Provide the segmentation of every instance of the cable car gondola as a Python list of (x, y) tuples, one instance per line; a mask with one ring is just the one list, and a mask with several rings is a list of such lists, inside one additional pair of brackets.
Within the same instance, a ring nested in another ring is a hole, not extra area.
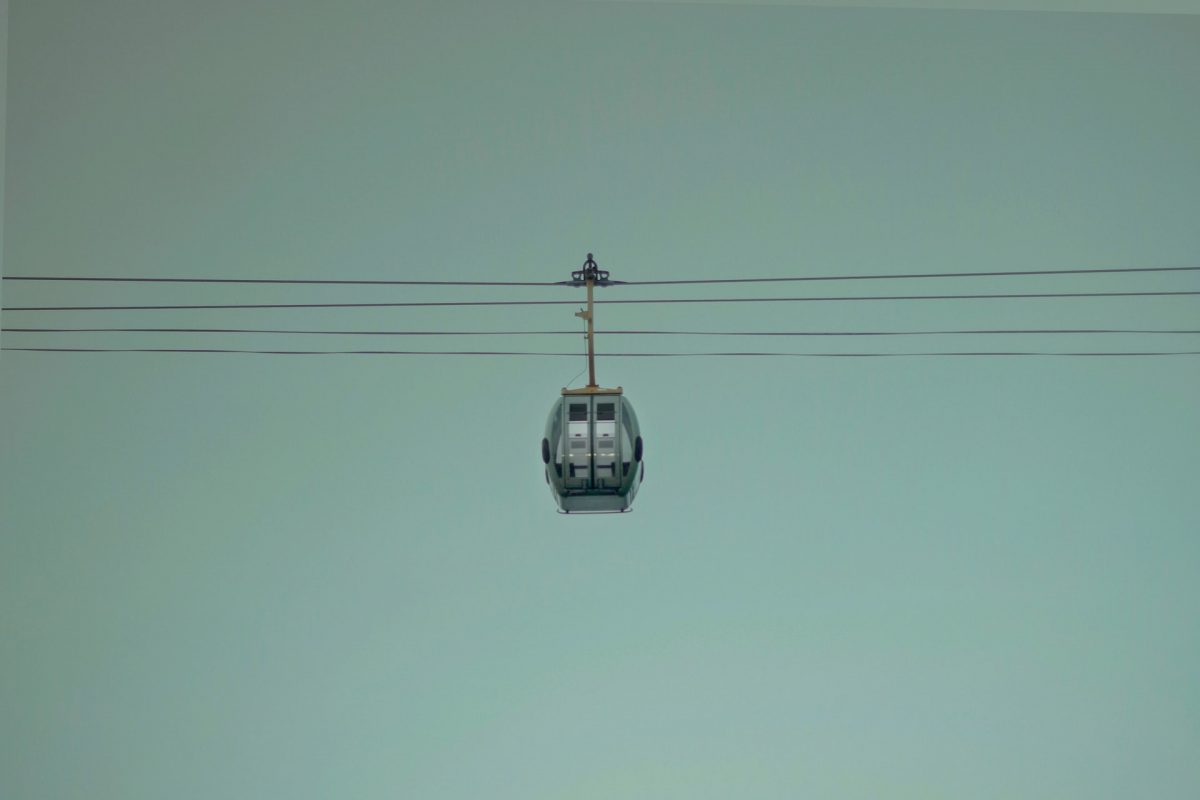
[(572, 273), (571, 285), (587, 287), (587, 310), (575, 314), (587, 322), (589, 382), (586, 387), (575, 389), (564, 388), (550, 410), (541, 444), (541, 453), (546, 477), (560, 513), (621, 513), (630, 509), (644, 475), (643, 443), (636, 415), (622, 388), (601, 388), (595, 381), (594, 349), (593, 287), (609, 285), (608, 271), (599, 270), (590, 252), (582, 270)]

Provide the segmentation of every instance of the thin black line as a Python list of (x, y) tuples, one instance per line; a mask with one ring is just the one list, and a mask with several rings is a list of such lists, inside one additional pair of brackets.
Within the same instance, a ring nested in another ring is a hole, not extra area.
[[(716, 298), (598, 300), (596, 304), (702, 304), (725, 303), (882, 301), (920, 301), (935, 300), (1067, 298), (1181, 296), (1200, 295), (1200, 291), (1160, 291), (1156, 292), (1090, 292), (930, 295), (787, 297)], [(98, 306), (72, 306), (38, 307), (15, 306), (0, 308), (4, 312), (35, 311), (199, 310), (231, 309), (360, 308), (436, 307), (563, 305), (580, 305), (576, 300), (515, 300), (511, 301), (467, 301), (343, 303), (235, 304)]]
[(842, 276), (808, 276), (749, 278), (662, 280), (636, 281), (622, 281), (620, 285), (666, 285), (711, 284), (823, 281), (864, 280), (1001, 277), (1020, 276), (1101, 274), (1106, 273), (1136, 273), (1200, 271), (1200, 267), (1157, 267), (1151, 268), (1049, 269), (1045, 270), (993, 271), (911, 273), (897, 274), (866, 274)]
[[(966, 335), (1084, 334), (1175, 335), (1200, 334), (1200, 330), (1098, 329), (983, 329), (892, 331), (702, 331), (680, 330), (597, 330), (595, 335), (710, 336), (741, 337), (874, 337), (905, 336)], [(210, 328), (105, 327), (101, 328), (34, 328), (4, 327), (0, 332), (13, 333), (182, 333), (251, 334), (342, 335), (394, 336), (513, 336), (556, 335), (582, 336), (584, 332), (577, 330), (489, 330), (467, 331), (460, 330), (442, 331), (420, 330), (341, 330)]]
[(923, 336), (954, 335), (1096, 334), (1148, 334), (1171, 335), (1200, 334), (1200, 330), (1102, 329), (962, 329), (957, 330), (875, 331), (675, 331), (653, 330), (614, 330), (596, 331), (597, 335), (642, 335), (697, 336), (761, 337), (860, 337)]
[[(290, 285), (386, 285), (411, 286), (570, 286), (568, 281), (470, 281), (436, 280), (227, 278), (118, 277), (106, 276), (41, 276), (20, 275), (3, 277), (4, 281), (158, 283)], [(901, 274), (873, 274), (706, 279), (627, 281), (614, 282), (613, 285), (670, 285), (863, 280), (999, 277), (1047, 275), (1066, 275), (1200, 271), (1200, 267), (1183, 267), (1051, 269), (1036, 270), (907, 273)]]
[(264, 334), (413, 336), (496, 336), (519, 335), (586, 335), (582, 330), (543, 330), (539, 331), (523, 330), (452, 331), (408, 330), (324, 330), (278, 329), (214, 328), (158, 328), (148, 327), (126, 328), (111, 327), (99, 328), (14, 328), (4, 327), (0, 332), (15, 333), (56, 333), (93, 332), (136, 333), (148, 332), (162, 333)]
[(480, 281), (336, 279), (192, 278), (135, 277), (46, 276), (3, 276), (4, 281), (43, 282), (98, 282), (121, 283), (174, 283), (197, 284), (247, 284), (270, 285), (292, 284), (311, 285), (384, 285), (417, 286), (554, 286), (568, 285), (562, 282), (540, 281)]
[[(676, 358), (721, 357), (848, 358), (946, 357), (1003, 357), (1026, 356), (1049, 357), (1111, 357), (1200, 355), (1200, 351), (1148, 352), (1056, 352), (1004, 351), (984, 352), (960, 351), (954, 352), (878, 353), (721, 352), (675, 353), (615, 353), (597, 354), (597, 357)], [(2, 347), (3, 351), (89, 353), (199, 353), (285, 355), (385, 355), (408, 356), (526, 356), (579, 358), (579, 353), (524, 351), (486, 351), (348, 350), (326, 351), (291, 350), (256, 350), (209, 348), (47, 348)]]

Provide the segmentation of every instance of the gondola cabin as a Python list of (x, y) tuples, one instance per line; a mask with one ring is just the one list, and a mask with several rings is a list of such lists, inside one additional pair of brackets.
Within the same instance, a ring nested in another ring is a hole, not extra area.
[(643, 444), (635, 411), (620, 389), (585, 388), (581, 389), (565, 389), (550, 410), (541, 446), (546, 478), (561, 513), (603, 513), (624, 512), (630, 509), (644, 475)]
[(608, 272), (600, 269), (589, 252), (582, 269), (574, 272), (566, 285), (587, 288), (587, 309), (574, 315), (586, 321), (588, 385), (582, 388), (563, 388), (547, 419), (541, 452), (545, 475), (560, 513), (618, 513), (629, 511), (644, 475), (643, 444), (636, 414), (620, 388), (602, 388), (596, 383), (593, 287), (613, 285)]

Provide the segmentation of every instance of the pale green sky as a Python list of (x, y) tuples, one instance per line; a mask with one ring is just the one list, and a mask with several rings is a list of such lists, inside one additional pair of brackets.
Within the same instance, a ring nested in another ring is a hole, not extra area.
[[(631, 515), (561, 518), (543, 484), (537, 444), (549, 405), (582, 364), (573, 360), (2, 353), (0, 367), (0, 796), (7, 798), (1022, 798), (1194, 798), (1200, 790), (1200, 628), (1200, 359), (600, 360), (600, 381), (625, 386), (647, 437), (647, 478)], [(1200, 246), (1200, 17), (634, 4), (15, 0), (8, 25), (4, 274), (562, 280), (588, 252), (623, 279), (1195, 265)], [(1179, 298), (600, 307), (599, 327), (812, 330), (1061, 327), (1198, 328), (1200, 299)], [(573, 327), (572, 306), (503, 308), (3, 314), (3, 325), (408, 328)], [(574, 298), (572, 290), (8, 284), (3, 305)], [(1200, 289), (1195, 273), (608, 291), (634, 297)], [(4, 333), (3, 346), (492, 347), (573, 350), (576, 338), (481, 339)], [(1197, 335), (752, 341), (781, 350), (1197, 350)], [(603, 338), (607, 349), (745, 349), (743, 341)]]

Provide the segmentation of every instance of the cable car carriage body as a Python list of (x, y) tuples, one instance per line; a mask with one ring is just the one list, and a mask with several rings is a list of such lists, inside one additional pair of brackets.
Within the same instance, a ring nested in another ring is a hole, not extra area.
[(630, 509), (644, 474), (640, 431), (633, 407), (618, 389), (565, 389), (550, 410), (542, 443), (542, 453), (546, 477), (561, 513), (589, 513), (624, 512)]

